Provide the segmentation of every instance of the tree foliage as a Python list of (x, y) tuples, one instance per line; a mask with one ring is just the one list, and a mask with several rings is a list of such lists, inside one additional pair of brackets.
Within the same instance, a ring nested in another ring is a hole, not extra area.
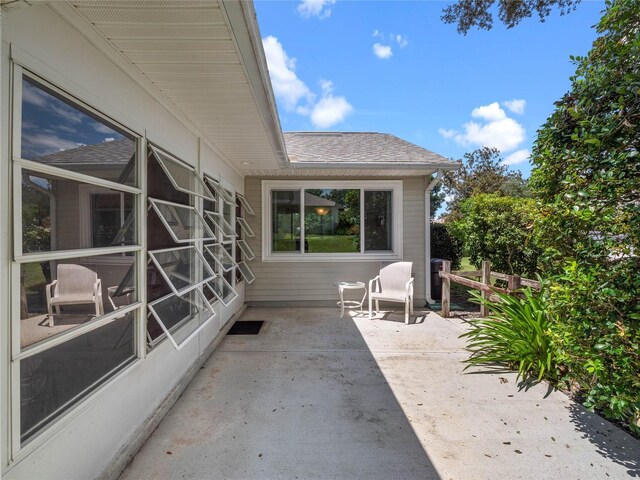
[(460, 268), (463, 251), (463, 245), (461, 241), (451, 233), (452, 228), (451, 225), (442, 223), (431, 223), (431, 246), (432, 258), (437, 258), (451, 261), (451, 267), (454, 271)]
[(473, 196), (483, 194), (497, 194), (502, 196), (525, 197), (530, 197), (527, 181), (523, 179), (520, 172), (512, 171), (505, 165), (499, 151), (495, 148), (483, 147), (472, 152), (466, 153), (460, 169), (446, 174), (443, 180), (444, 191), (451, 197), (447, 208), (455, 220), (461, 202)]
[(465, 255), (469, 256), (472, 264), (479, 268), (483, 260), (491, 260), (492, 269), (503, 273), (530, 276), (535, 274), (539, 251), (533, 235), (533, 225), (536, 215), (535, 202), (531, 199), (501, 196), (493, 194), (480, 194), (467, 199), (460, 204), (460, 218), (453, 223), (454, 233), (464, 244)]
[(541, 264), (544, 274), (551, 279), (550, 302), (560, 320), (554, 327), (556, 337), (564, 352), (563, 362), (569, 367), (569, 376), (578, 382), (585, 393), (588, 405), (595, 407), (613, 418), (631, 421), (640, 413), (640, 222), (640, 35), (640, 3), (634, 0), (608, 1), (606, 11), (597, 28), (600, 35), (587, 56), (574, 58), (577, 68), (569, 91), (556, 105), (556, 109), (540, 130), (533, 151), (533, 161), (536, 167), (532, 176), (532, 186), (541, 206), (541, 217), (537, 224), (540, 242), (544, 249)]
[[(581, 0), (498, 0), (498, 19), (510, 29), (519, 24), (521, 20), (528, 18), (537, 13), (541, 22), (549, 15), (554, 7), (560, 10), (561, 16), (574, 10)], [(479, 29), (490, 30), (493, 25), (493, 16), (490, 10), (497, 0), (457, 0), (454, 4), (445, 7), (441, 18), (446, 23), (457, 24), (457, 32), (466, 35), (471, 28), (475, 27)]]

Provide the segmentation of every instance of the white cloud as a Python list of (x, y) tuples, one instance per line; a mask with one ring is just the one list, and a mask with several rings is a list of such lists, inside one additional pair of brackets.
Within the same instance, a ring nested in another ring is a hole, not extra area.
[(378, 58), (383, 59), (388, 59), (393, 55), (392, 51), (391, 46), (385, 45), (383, 45), (379, 43), (375, 43), (373, 46), (373, 52)]
[(449, 129), (439, 128), (438, 131), (442, 137), (443, 136), (445, 138), (452, 138), (458, 133), (457, 131), (453, 129)]
[(333, 81), (326, 79), (321, 79), (318, 83), (321, 90), (321, 99), (316, 101), (317, 97), (305, 83), (296, 76), (295, 69), (296, 60), (288, 56), (278, 39), (272, 36), (267, 36), (263, 41), (268, 67), (275, 95), (282, 103), (286, 110), (295, 112), (300, 115), (309, 117), (313, 125), (317, 128), (328, 128), (344, 120), (354, 109), (344, 96), (333, 96), (334, 86)]
[(319, 83), (324, 95), (327, 95), (333, 92), (333, 82), (330, 80), (320, 79)]
[(107, 143), (110, 142), (114, 141), (116, 139), (113, 137), (108, 137), (104, 138), (103, 142)]
[(515, 99), (503, 102), (503, 105), (512, 112), (520, 115), (524, 114), (524, 112), (526, 105), (526, 100), (522, 99)]
[(496, 101), (490, 104), (478, 107), (473, 109), (471, 113), (472, 117), (477, 118), (481, 118), (488, 121), (496, 121), (501, 120), (506, 118), (507, 116), (503, 109), (499, 105)]
[(42, 134), (27, 134), (23, 136), (23, 147), (29, 151), (40, 152), (39, 155), (44, 155), (55, 152), (73, 149), (77, 148), (82, 145), (76, 142), (67, 140), (54, 135)]
[(330, 6), (335, 4), (336, 0), (302, 0), (297, 9), (298, 13), (304, 18), (310, 18), (313, 16), (323, 19), (327, 18), (332, 14)]
[(311, 115), (311, 120), (314, 126), (318, 128), (328, 128), (344, 120), (353, 110), (352, 106), (343, 96), (335, 97), (329, 93), (322, 98), (313, 108)]
[[(466, 147), (473, 146), (481, 147), (483, 146), (496, 148), (502, 152), (508, 152), (516, 149), (526, 140), (526, 133), (524, 127), (517, 121), (507, 116), (506, 112), (501, 107), (497, 101), (487, 105), (480, 106), (472, 110), (471, 116), (482, 121), (471, 121), (464, 124), (461, 130), (439, 128), (439, 133), (445, 138), (454, 139), (457, 143)], [(518, 156), (514, 156), (512, 161), (523, 161), (522, 152)]]
[(403, 36), (398, 34), (397, 36), (396, 34), (396, 41), (398, 44), (400, 48), (404, 48), (408, 45), (408, 41), (405, 36), (404, 38)]
[(289, 57), (276, 37), (270, 36), (263, 39), (263, 45), (271, 79), (275, 95), (281, 100), (283, 105), (286, 110), (294, 110), (298, 107), (298, 103), (303, 100), (309, 102), (313, 101), (314, 96), (310, 90), (304, 82), (298, 78), (295, 72), (296, 63), (296, 59)]
[(529, 159), (531, 152), (527, 149), (522, 149), (514, 152), (505, 158), (502, 164), (509, 165), (513, 165), (525, 162)]
[(373, 32), (372, 36), (376, 38), (383, 38), (383, 34), (378, 30), (377, 29)]
[(110, 134), (115, 133), (113, 129), (101, 123), (95, 122), (94, 122), (92, 126), (93, 127), (95, 131), (100, 132), (98, 133)]
[(41, 107), (45, 107), (47, 104), (47, 95), (43, 92), (30, 84), (26, 82), (23, 83), (22, 99), (27, 103)]

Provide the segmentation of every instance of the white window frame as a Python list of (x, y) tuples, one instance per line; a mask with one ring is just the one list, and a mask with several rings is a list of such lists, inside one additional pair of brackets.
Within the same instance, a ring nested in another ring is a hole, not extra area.
[[(149, 309), (163, 331), (163, 335), (154, 340), (154, 346), (163, 338), (168, 338), (176, 350), (180, 350), (194, 338), (216, 317), (216, 313), (209, 302), (204, 295), (201, 289), (195, 288), (179, 294), (171, 293), (155, 300), (147, 305)], [(203, 322), (180, 343), (177, 342), (172, 333), (177, 332), (188, 326), (194, 317), (187, 317), (181, 320), (180, 322), (170, 329), (166, 327), (162, 319), (156, 310), (155, 306), (173, 297), (185, 299), (183, 298), (188, 295), (194, 295), (200, 298), (203, 308), (209, 311), (209, 317)]]
[[(126, 192), (116, 191), (102, 187), (83, 184), (79, 186), (79, 223), (78, 225), (81, 245), (90, 245), (92, 233), (91, 228), (92, 226), (91, 195), (107, 195), (120, 194), (122, 199)], [(102, 259), (98, 256), (91, 259), (95, 263), (112, 264), (131, 264), (133, 261), (130, 256), (122, 255), (122, 259)], [(124, 207), (121, 205), (121, 211), (124, 215)], [(133, 209), (136, 211), (137, 207), (134, 203)], [(97, 248), (89, 246), (83, 248)], [(123, 221), (126, 220), (123, 214)]]
[[(294, 180), (262, 180), (262, 262), (316, 262), (349, 261), (360, 262), (401, 260), (403, 253), (403, 180), (351, 180), (329, 181), (319, 179), (306, 181)], [(301, 207), (301, 232), (300, 245), (304, 246), (304, 189), (360, 189), (360, 234), (360, 253), (311, 253), (302, 251), (292, 252), (272, 252), (272, 212), (271, 195), (273, 191), (283, 190), (294, 191), (300, 191)], [(364, 191), (392, 191), (392, 251), (365, 252), (364, 248), (365, 244), (364, 213)]]
[[(7, 439), (3, 452), (9, 465), (19, 462), (40, 447), (63, 425), (69, 422), (132, 369), (136, 368), (146, 355), (145, 344), (141, 332), (145, 329), (146, 297), (145, 227), (140, 220), (145, 215), (146, 165), (146, 136), (136, 132), (87, 103), (55, 85), (50, 81), (16, 63), (14, 57), (12, 80), (12, 134), (11, 166), (13, 177), (11, 194), (13, 217), (13, 260), (10, 265), (11, 273), (10, 321), (11, 325), (9, 378), (10, 418), (2, 428), (3, 438)], [(20, 268), (23, 263), (48, 261), (126, 253), (133, 254), (135, 269), (137, 300), (131, 304), (95, 318), (79, 326), (24, 348), (20, 347), (20, 299), (16, 292), (20, 291)], [(21, 158), (22, 96), (22, 76), (27, 76), (50, 89), (73, 104), (77, 105), (132, 136), (136, 142), (137, 163), (136, 168), (136, 185), (132, 186)], [(28, 253), (23, 252), (22, 235), (22, 170), (27, 170), (118, 192), (134, 194), (136, 218), (135, 245), (95, 248), (84, 248)], [(55, 417), (24, 442), (21, 440), (20, 415), (20, 379), (21, 360), (38, 354), (118, 320), (128, 313), (133, 315), (131, 320), (134, 331), (134, 346), (131, 359), (119, 365), (108, 374), (97, 380), (56, 410)], [(72, 91), (73, 85), (66, 85)]]

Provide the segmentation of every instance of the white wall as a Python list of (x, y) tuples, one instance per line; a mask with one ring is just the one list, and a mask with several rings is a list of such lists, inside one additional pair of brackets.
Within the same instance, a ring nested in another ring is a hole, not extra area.
[[(247, 216), (247, 220), (255, 233), (255, 237), (246, 239), (256, 255), (256, 259), (248, 263), (256, 276), (256, 281), (247, 286), (247, 302), (293, 302), (308, 301), (310, 305), (314, 302), (336, 302), (338, 295), (334, 282), (345, 280), (367, 282), (378, 274), (381, 266), (381, 261), (359, 262), (339, 261), (323, 262), (261, 262), (262, 228), (262, 178), (248, 176), (245, 180), (245, 196), (256, 212), (256, 216)], [(425, 305), (424, 290), (424, 177), (404, 177), (403, 182), (403, 260), (413, 262), (415, 303), (421, 306)], [(367, 177), (357, 177), (352, 180), (367, 181)], [(369, 180), (380, 180), (384, 177), (373, 177)], [(329, 178), (318, 178), (319, 183)], [(334, 180), (345, 180), (345, 178), (334, 178)], [(283, 177), (283, 181), (292, 179)]]
[[(114, 456), (179, 381), (216, 336), (220, 328), (244, 303), (244, 286), (240, 285), (238, 298), (228, 307), (217, 304), (217, 318), (194, 340), (179, 352), (166, 340), (147, 356), (118, 376), (116, 380), (86, 400), (69, 416), (58, 422), (21, 452), (13, 462), (8, 460), (7, 366), (9, 345), (6, 334), (9, 323), (8, 306), (8, 265), (10, 261), (8, 230), (6, 224), (8, 199), (1, 193), (0, 204), (3, 213), (0, 228), (1, 237), (0, 286), (2, 337), (2, 399), (2, 438), (2, 479), (65, 478), (93, 479), (107, 468)], [(2, 131), (0, 137), (0, 192), (9, 192), (9, 160), (6, 146), (8, 105), (6, 87), (9, 81), (9, 47), (24, 66), (140, 134), (146, 132), (147, 138), (196, 166), (199, 158), (202, 169), (213, 176), (221, 176), (239, 191), (243, 191), (243, 179), (235, 170), (221, 160), (213, 150), (204, 145), (182, 124), (122, 71), (109, 61), (81, 35), (46, 6), (18, 8), (2, 14), (2, 57), (0, 61), (0, 91), (2, 95)]]

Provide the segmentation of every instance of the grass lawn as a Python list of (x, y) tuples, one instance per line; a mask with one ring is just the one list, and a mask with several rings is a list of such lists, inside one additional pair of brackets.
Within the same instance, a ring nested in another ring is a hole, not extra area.
[[(346, 235), (342, 236), (330, 235), (307, 235), (304, 240), (308, 246), (307, 251), (309, 253), (355, 253), (359, 252), (356, 242), (359, 236), (355, 235)], [(296, 240), (292, 239), (283, 239), (275, 241), (274, 251), (290, 252), (295, 251), (296, 245)]]

